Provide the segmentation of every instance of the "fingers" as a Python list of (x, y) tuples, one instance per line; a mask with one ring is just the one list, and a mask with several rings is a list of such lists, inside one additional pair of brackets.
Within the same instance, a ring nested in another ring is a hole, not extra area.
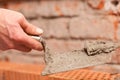
[(43, 47), (41, 43), (36, 40), (31, 38), (30, 36), (26, 35), (25, 34), (24, 41), (21, 43), (25, 43), (23, 44), (28, 47), (36, 50), (41, 50), (39, 51), (43, 50)]
[(33, 39), (24, 32), (20, 25), (15, 25), (18, 27), (12, 27), (12, 29), (9, 29), (9, 36), (12, 41), (16, 43), (18, 43), (24, 45), (29, 48), (31, 49), (40, 50), (41, 51), (43, 49), (41, 43), (36, 40)]
[(27, 52), (31, 51), (31, 48), (25, 47), (27, 46), (22, 45), (18, 42), (12, 40), (6, 36), (4, 35), (0, 35), (1, 38), (0, 43), (0, 49), (3, 51), (11, 49), (15, 49), (20, 51)]
[(23, 45), (16, 45), (15, 48), (17, 50), (25, 52), (29, 52), (33, 49), (27, 47)]
[(25, 19), (25, 18), (21, 20), (20, 23), (21, 26), (26, 33), (33, 35), (41, 35), (43, 32), (43, 30), (31, 24)]

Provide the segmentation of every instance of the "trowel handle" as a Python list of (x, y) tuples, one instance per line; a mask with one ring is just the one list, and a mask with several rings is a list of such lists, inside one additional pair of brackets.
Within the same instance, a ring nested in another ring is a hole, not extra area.
[(42, 40), (44, 39), (40, 36), (31, 36), (32, 38), (40, 42), (44, 41)]
[(40, 36), (31, 36), (32, 38), (38, 41), (42, 44), (44, 52), (45, 52), (46, 48), (46, 43), (44, 39)]

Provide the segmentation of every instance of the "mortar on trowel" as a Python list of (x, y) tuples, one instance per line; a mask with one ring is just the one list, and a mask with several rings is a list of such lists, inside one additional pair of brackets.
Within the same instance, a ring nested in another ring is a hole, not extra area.
[(76, 69), (83, 68), (87, 67), (92, 66), (103, 64), (111, 62), (112, 55), (115, 50), (120, 47), (119, 43), (111, 41), (99, 40), (90, 41), (86, 41), (83, 49), (79, 50), (73, 50), (75, 51), (61, 53), (57, 52), (52, 52), (47, 46), (45, 40), (41, 37), (35, 36), (33, 36), (31, 37), (37, 40), (42, 43), (44, 50), (45, 54), (44, 58), (45, 60), (46, 66), (42, 73), (42, 75), (46, 75), (55, 73), (67, 71)]

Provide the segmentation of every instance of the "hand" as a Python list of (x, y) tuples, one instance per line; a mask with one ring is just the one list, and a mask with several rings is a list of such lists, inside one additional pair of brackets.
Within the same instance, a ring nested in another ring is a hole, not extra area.
[(33, 35), (41, 35), (43, 33), (42, 29), (38, 28), (35, 26), (29, 23), (21, 13), (5, 9), (0, 9), (0, 50), (3, 50), (14, 49), (22, 51), (27, 52), (31, 51), (33, 49), (37, 50), (41, 50), (43, 49), (41, 43), (40, 43), (37, 41), (33, 39), (29, 36), (28, 35), (28, 34)]

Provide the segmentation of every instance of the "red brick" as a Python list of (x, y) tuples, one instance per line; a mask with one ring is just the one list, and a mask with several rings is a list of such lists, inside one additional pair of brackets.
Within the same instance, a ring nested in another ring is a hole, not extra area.
[(2, 70), (0, 70), (0, 80), (4, 80), (4, 71)]
[[(70, 23), (70, 33), (71, 37), (75, 38), (79, 38), (88, 39), (88, 38), (93, 39), (102, 39), (100, 38), (109, 39), (114, 39), (114, 23), (108, 19), (108, 18), (104, 16), (104, 18), (96, 16), (90, 15), (84, 15), (83, 17), (75, 18), (72, 19)], [(112, 17), (111, 19), (113, 19)]]
[(92, 79), (99, 80), (114, 80), (120, 76), (120, 74), (114, 74), (110, 75), (112, 74), (108, 72), (94, 71), (93, 72), (92, 68), (87, 68), (74, 70), (60, 73), (50, 75), (46, 76), (42, 76), (40, 75), (44, 67), (44, 65), (40, 65), (26, 64), (18, 64), (12, 63), (0, 62), (0, 66), (1, 64), (0, 69), (1, 70), (5, 71), (4, 72), (4, 80), (72, 80), (70, 79), (75, 80), (80, 80), (78, 79), (87, 80), (94, 80)]
[(104, 0), (87, 0), (88, 5), (92, 8), (95, 9), (102, 9), (104, 6)]

